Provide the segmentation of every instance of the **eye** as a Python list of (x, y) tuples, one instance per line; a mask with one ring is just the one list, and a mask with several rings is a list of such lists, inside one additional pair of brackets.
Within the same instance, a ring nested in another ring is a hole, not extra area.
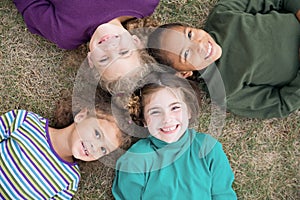
[(105, 147), (101, 147), (101, 151), (105, 156), (107, 153), (107, 151)]
[(123, 56), (127, 55), (129, 52), (129, 50), (123, 50), (118, 53), (122, 56)]
[(188, 31), (187, 36), (191, 41), (192, 35), (192, 31), (190, 31), (192, 30)]
[(171, 107), (171, 110), (174, 111), (179, 111), (181, 109), (181, 105), (175, 105)]
[(107, 62), (109, 58), (108, 57), (104, 57), (100, 59), (99, 62), (100, 63), (102, 64), (103, 63)]
[(184, 53), (183, 57), (184, 55), (184, 60), (188, 60), (187, 59), (190, 53), (190, 50), (188, 49), (184, 52)]
[(99, 131), (97, 130), (95, 130), (95, 135), (97, 139), (100, 139), (101, 137), (101, 135)]
[(161, 112), (157, 110), (153, 110), (149, 112), (149, 115), (159, 115), (160, 113)]

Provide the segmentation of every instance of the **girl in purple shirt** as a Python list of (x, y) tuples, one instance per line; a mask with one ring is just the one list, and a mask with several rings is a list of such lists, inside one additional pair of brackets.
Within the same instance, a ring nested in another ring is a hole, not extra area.
[(160, 0), (113, 0), (109, 1), (99, 0), (90, 0), (86, 1), (78, 0), (67, 1), (55, 0), (14, 0), (14, 4), (22, 15), (27, 26), (30, 32), (40, 35), (54, 43), (59, 47), (65, 49), (73, 49), (84, 43), (89, 42), (89, 48), (88, 59), (90, 67), (95, 67), (102, 77), (107, 81), (116, 80), (125, 74), (142, 65), (140, 52), (134, 50), (142, 48), (141, 43), (138, 37), (129, 33), (123, 26), (122, 23), (131, 18), (142, 18), (151, 15), (158, 4)]

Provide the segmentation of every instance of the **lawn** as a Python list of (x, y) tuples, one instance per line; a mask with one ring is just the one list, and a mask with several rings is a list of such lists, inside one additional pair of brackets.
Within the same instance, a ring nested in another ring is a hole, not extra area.
[[(4, 113), (12, 109), (24, 109), (33, 111), (53, 121), (56, 102), (62, 98), (63, 94), (71, 95), (77, 70), (84, 59), (88, 50), (85, 44), (75, 50), (69, 51), (59, 49), (53, 44), (40, 37), (29, 32), (11, 0), (1, 0), (0, 7), (0, 114)], [(234, 187), (239, 199), (251, 200), (266, 199), (279, 200), (284, 199), (295, 200), (300, 198), (299, 175), (299, 156), (300, 110), (283, 119), (273, 119), (263, 120), (243, 118), (227, 113), (222, 135), (218, 138), (222, 143), (235, 175)], [(198, 27), (202, 26), (210, 9), (214, 4), (216, 0), (163, 0), (156, 11), (148, 20), (161, 23), (174, 22), (183, 22)], [(112, 199), (110, 190), (115, 170), (98, 161), (91, 163), (79, 162), (82, 173), (82, 177), (79, 190), (74, 199)], [(202, 112), (197, 129), (202, 132), (208, 132), (211, 112), (208, 98), (203, 100)]]

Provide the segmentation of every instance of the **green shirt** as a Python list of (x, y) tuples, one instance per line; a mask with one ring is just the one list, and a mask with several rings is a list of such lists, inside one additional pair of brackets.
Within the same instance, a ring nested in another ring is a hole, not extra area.
[(128, 150), (118, 161), (116, 167), (116, 174), (112, 189), (113, 194), (116, 199), (128, 199), (132, 200), (139, 199), (159, 200), (163, 199), (174, 200), (176, 199), (181, 200), (185, 199), (192, 200), (221, 199), (228, 200), (237, 199), (236, 195), (232, 188), (232, 184), (234, 176), (227, 158), (222, 148), (222, 145), (209, 135), (198, 133), (190, 129), (176, 142), (168, 144), (151, 136), (145, 139), (141, 139)]
[(210, 14), (205, 25), (205, 29), (216, 41), (222, 48), (222, 56), (216, 63), (224, 83), (226, 94), (226, 102), (228, 110), (238, 115), (249, 117), (265, 118), (280, 117), (284, 117), (295, 110), (300, 108), (300, 73), (299, 66), (300, 24), (294, 14), (300, 9), (300, 0), (220, 0)]

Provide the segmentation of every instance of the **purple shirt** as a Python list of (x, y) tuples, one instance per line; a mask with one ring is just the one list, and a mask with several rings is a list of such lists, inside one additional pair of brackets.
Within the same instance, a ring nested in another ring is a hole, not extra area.
[(122, 16), (132, 16), (138, 18), (142, 18), (151, 15), (158, 4), (160, 0), (13, 0), (17, 8), (22, 15), (27, 26), (30, 32), (40, 35), (54, 43), (59, 47), (65, 49), (73, 49), (84, 43), (88, 42), (97, 27), (101, 24), (106, 23), (115, 18)]

